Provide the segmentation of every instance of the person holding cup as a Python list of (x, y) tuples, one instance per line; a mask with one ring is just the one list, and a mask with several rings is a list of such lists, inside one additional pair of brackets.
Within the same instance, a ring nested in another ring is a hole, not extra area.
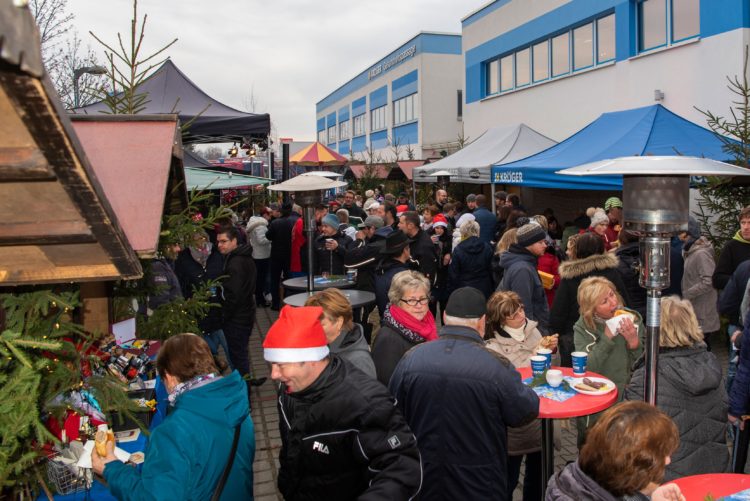
[[(585, 278), (581, 283), (577, 295), (580, 316), (574, 327), (574, 344), (576, 352), (584, 352), (587, 356), (587, 370), (598, 373), (609, 379), (617, 386), (618, 400), (622, 400), (623, 391), (630, 380), (632, 364), (643, 354), (645, 330), (640, 314), (634, 310), (623, 307), (623, 301), (616, 286), (609, 279), (599, 276)], [(580, 447), (585, 439), (586, 431), (598, 419), (598, 414), (578, 418), (578, 443)], [(618, 315), (623, 317), (614, 331), (607, 325), (607, 321)]]
[[(511, 290), (493, 293), (487, 304), (487, 319), (485, 337), (488, 341), (485, 347), (500, 354), (511, 362), (516, 368), (529, 366), (532, 358), (541, 350), (546, 349), (556, 352), (557, 344), (558, 335), (543, 337), (537, 328), (537, 322), (526, 318), (523, 304), (519, 295)], [(526, 466), (523, 493), (523, 500), (541, 499), (541, 426), (539, 418), (526, 425), (516, 428), (508, 427), (508, 493), (513, 492), (518, 482), (522, 460), (526, 457)], [(559, 365), (559, 355), (552, 355), (554, 365)]]

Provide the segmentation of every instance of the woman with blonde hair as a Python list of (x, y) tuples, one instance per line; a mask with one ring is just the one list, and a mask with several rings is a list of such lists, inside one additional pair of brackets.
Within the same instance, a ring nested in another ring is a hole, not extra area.
[[(727, 395), (723, 381), (721, 365), (713, 353), (707, 351), (697, 317), (689, 300), (669, 296), (661, 299), (660, 344), (657, 374), (657, 406), (674, 420), (680, 432), (680, 446), (675, 453), (671, 464), (667, 467), (666, 476), (668, 480), (690, 475), (726, 472), (730, 460), (725, 438), (728, 403)], [(645, 365), (642, 357), (636, 362), (630, 383), (625, 392), (625, 400), (643, 400)]]
[(361, 325), (353, 321), (353, 314), (351, 306), (348, 300), (338, 288), (330, 288), (317, 292), (306, 300), (305, 306), (318, 306), (324, 309), (320, 321), (326, 336), (330, 353), (335, 354), (356, 368), (373, 378), (377, 377), (375, 367), (370, 352), (369, 346), (364, 336), (364, 332)]
[(611, 501), (622, 500), (681, 501), (685, 500), (678, 486), (673, 484), (658, 486), (663, 480), (665, 468), (670, 464), (670, 457), (679, 445), (679, 434), (674, 422), (660, 410), (643, 402), (627, 402), (616, 405), (604, 412), (600, 420), (592, 427), (587, 441), (581, 450), (577, 461), (568, 465), (550, 479), (545, 499), (549, 501), (569, 501), (592, 500)]
[[(492, 294), (488, 302), (486, 328), (487, 348), (502, 355), (512, 363), (516, 368), (529, 366), (531, 356), (535, 355), (538, 348), (557, 349), (557, 335), (543, 338), (537, 327), (537, 322), (526, 318), (522, 301), (516, 292), (503, 291)], [(541, 422), (537, 419), (526, 425), (516, 428), (508, 427), (508, 460), (507, 464), (508, 476), (507, 492), (512, 493), (518, 482), (522, 460), (526, 457), (523, 493), (523, 500), (536, 500), (541, 498)], [(560, 358), (555, 355), (554, 359)]]
[[(573, 328), (573, 336), (575, 351), (588, 353), (587, 369), (611, 380), (617, 387), (618, 399), (622, 399), (624, 389), (630, 380), (632, 364), (643, 354), (645, 331), (641, 317), (636, 311), (624, 307), (622, 298), (614, 284), (606, 278), (599, 276), (593, 276), (583, 280), (578, 289), (577, 298), (580, 316)], [(598, 414), (577, 418), (579, 446), (585, 441), (586, 430), (598, 419)], [(614, 333), (605, 323), (620, 313), (626, 313)]]
[(504, 269), (499, 264), (499, 260), (501, 255), (508, 251), (511, 245), (517, 243), (517, 234), (518, 228), (513, 227), (504, 232), (502, 236), (496, 245), (494, 254), (491, 262), (492, 274), (495, 288), (497, 287), (502, 279)]
[(421, 273), (407, 269), (394, 275), (388, 293), (389, 302), (385, 309), (378, 332), (373, 341), (372, 356), (375, 366), (378, 380), (387, 386), (394, 370), (404, 353), (417, 344), (437, 339), (437, 332), (435, 320), (429, 308), (431, 286), (429, 280)]

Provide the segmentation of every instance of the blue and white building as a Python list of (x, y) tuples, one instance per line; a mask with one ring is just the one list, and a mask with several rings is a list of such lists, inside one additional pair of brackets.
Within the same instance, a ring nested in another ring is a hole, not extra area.
[(428, 32), (421, 32), (319, 101), (316, 106), (316, 122), (317, 140), (342, 154), (360, 160), (389, 161), (409, 158), (419, 159), (439, 156), (442, 150), (449, 153), (457, 148), (462, 132), (462, 109), (463, 61), (460, 35)]
[(704, 127), (706, 119), (696, 108), (726, 116), (735, 97), (727, 88), (727, 76), (742, 78), (744, 49), (750, 42), (750, 0), (494, 0), (462, 20), (465, 104), (463, 114), (466, 137), (476, 137), (490, 127), (522, 122), (558, 142), (574, 133), (605, 112), (645, 106), (659, 102), (672, 111)]

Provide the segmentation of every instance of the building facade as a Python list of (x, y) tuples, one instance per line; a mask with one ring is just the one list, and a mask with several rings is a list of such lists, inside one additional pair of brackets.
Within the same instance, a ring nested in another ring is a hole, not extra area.
[(462, 138), (462, 78), (463, 62), (460, 34), (421, 32), (321, 100), (316, 105), (316, 122), (317, 140), (343, 155), (359, 160), (376, 162), (436, 157), (454, 151)]
[(524, 123), (558, 142), (576, 132), (603, 113), (660, 103), (672, 111), (705, 127), (706, 119), (699, 109), (726, 116), (735, 96), (727, 89), (727, 77), (743, 76), (745, 48), (750, 42), (750, 4), (747, 0), (495, 0), (462, 20), (462, 37), (464, 58), (465, 136), (476, 137), (490, 127), (503, 124)]

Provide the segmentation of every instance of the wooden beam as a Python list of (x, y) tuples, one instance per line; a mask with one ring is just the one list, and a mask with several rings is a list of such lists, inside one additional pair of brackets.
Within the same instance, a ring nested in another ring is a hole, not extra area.
[(97, 241), (85, 222), (80, 220), (74, 220), (60, 221), (48, 220), (36, 222), (0, 222), (0, 246), (19, 245), (29, 245), (36, 244), (41, 245), (58, 244), (89, 243)]
[(40, 150), (35, 147), (0, 147), (0, 181), (5, 182), (10, 182), (24, 180), (52, 180), (56, 179), (55, 175), (50, 171), (48, 162)]

